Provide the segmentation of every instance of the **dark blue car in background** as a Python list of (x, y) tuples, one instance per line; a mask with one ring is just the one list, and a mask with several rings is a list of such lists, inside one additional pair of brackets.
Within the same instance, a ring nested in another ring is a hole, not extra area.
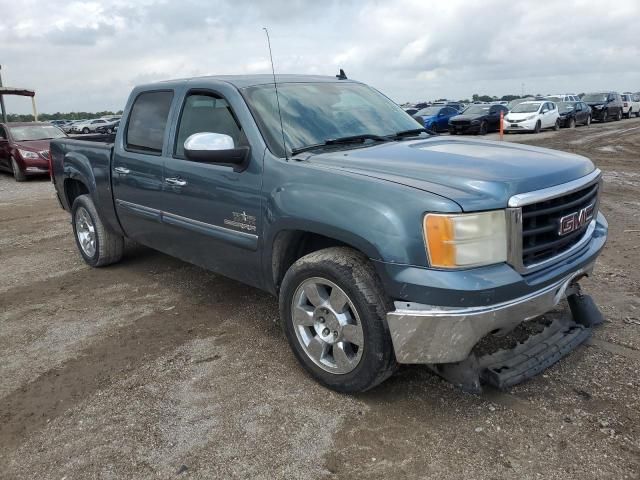
[(460, 113), (457, 109), (447, 106), (430, 106), (420, 110), (412, 116), (424, 125), (425, 128), (434, 132), (447, 131), (449, 119)]

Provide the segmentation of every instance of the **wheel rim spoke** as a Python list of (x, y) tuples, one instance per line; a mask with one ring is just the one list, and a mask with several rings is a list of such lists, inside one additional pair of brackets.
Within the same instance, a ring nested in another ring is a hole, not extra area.
[(310, 283), (304, 286), (304, 292), (309, 302), (315, 307), (319, 307), (326, 303), (326, 296), (320, 290), (322, 287), (315, 283)]
[(347, 324), (342, 327), (342, 338), (346, 341), (360, 347), (364, 344), (362, 328), (359, 325)]
[(348, 300), (346, 296), (342, 290), (338, 288), (333, 288), (330, 295), (329, 299), (329, 303), (332, 309), (337, 313), (342, 313), (347, 305)]
[(293, 313), (293, 320), (296, 325), (307, 327), (313, 326), (314, 323), (313, 318), (313, 310), (310, 310), (302, 306), (295, 306)]
[(339, 369), (347, 369), (352, 365), (352, 360), (349, 358), (344, 349), (344, 344), (340, 342), (334, 345), (332, 350), (334, 360), (336, 365)]
[(318, 362), (321, 362), (324, 356), (327, 346), (327, 344), (318, 337), (316, 335), (310, 342), (307, 346), (308, 353)]

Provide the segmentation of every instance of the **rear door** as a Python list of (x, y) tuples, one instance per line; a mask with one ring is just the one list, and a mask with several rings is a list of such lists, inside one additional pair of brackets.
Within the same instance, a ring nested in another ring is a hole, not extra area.
[(111, 166), (113, 193), (116, 209), (122, 228), (128, 237), (140, 243), (163, 250), (161, 215), (162, 193), (164, 179), (163, 162), (166, 147), (167, 125), (174, 94), (173, 90), (143, 91), (134, 98), (123, 134), (118, 137)]
[[(163, 206), (163, 221), (168, 225), (165, 234), (165, 249), (175, 256), (251, 285), (258, 285), (260, 280), (258, 248), (258, 235), (261, 230), (261, 186), (264, 150), (249, 144), (245, 131), (229, 101), (222, 93), (208, 89), (193, 89), (186, 94), (177, 123), (171, 154), (165, 158), (165, 192)], [(185, 157), (184, 142), (191, 135), (204, 132), (218, 133), (230, 136), (236, 147), (251, 146), (251, 157), (245, 168), (239, 169), (228, 165), (191, 161)]]

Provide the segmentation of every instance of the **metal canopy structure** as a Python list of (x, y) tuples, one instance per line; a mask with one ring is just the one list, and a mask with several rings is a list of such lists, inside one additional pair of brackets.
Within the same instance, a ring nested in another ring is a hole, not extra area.
[(35, 100), (35, 91), (23, 88), (7, 87), (3, 87), (1, 73), (0, 75), (0, 108), (1, 118), (2, 122), (7, 123), (7, 114), (5, 105), (4, 100), (4, 96), (9, 95), (31, 97), (34, 119), (36, 121), (38, 121), (37, 114), (37, 110)]

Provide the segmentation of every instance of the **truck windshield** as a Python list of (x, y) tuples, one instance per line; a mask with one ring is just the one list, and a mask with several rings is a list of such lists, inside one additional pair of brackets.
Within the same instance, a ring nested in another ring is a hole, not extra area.
[(16, 141), (26, 141), (52, 139), (66, 137), (65, 133), (57, 127), (52, 125), (31, 125), (27, 126), (20, 126), (8, 127), (15, 142)]
[[(278, 92), (288, 156), (294, 150), (310, 145), (323, 144), (328, 140), (361, 135), (382, 136), (394, 135), (398, 132), (417, 129), (421, 126), (401, 108), (379, 92), (362, 84), (342, 82), (328, 82), (324, 83), (286, 83), (278, 84)], [(271, 151), (281, 157), (285, 156), (274, 88), (272, 84), (249, 87), (243, 90), (246, 100)]]

